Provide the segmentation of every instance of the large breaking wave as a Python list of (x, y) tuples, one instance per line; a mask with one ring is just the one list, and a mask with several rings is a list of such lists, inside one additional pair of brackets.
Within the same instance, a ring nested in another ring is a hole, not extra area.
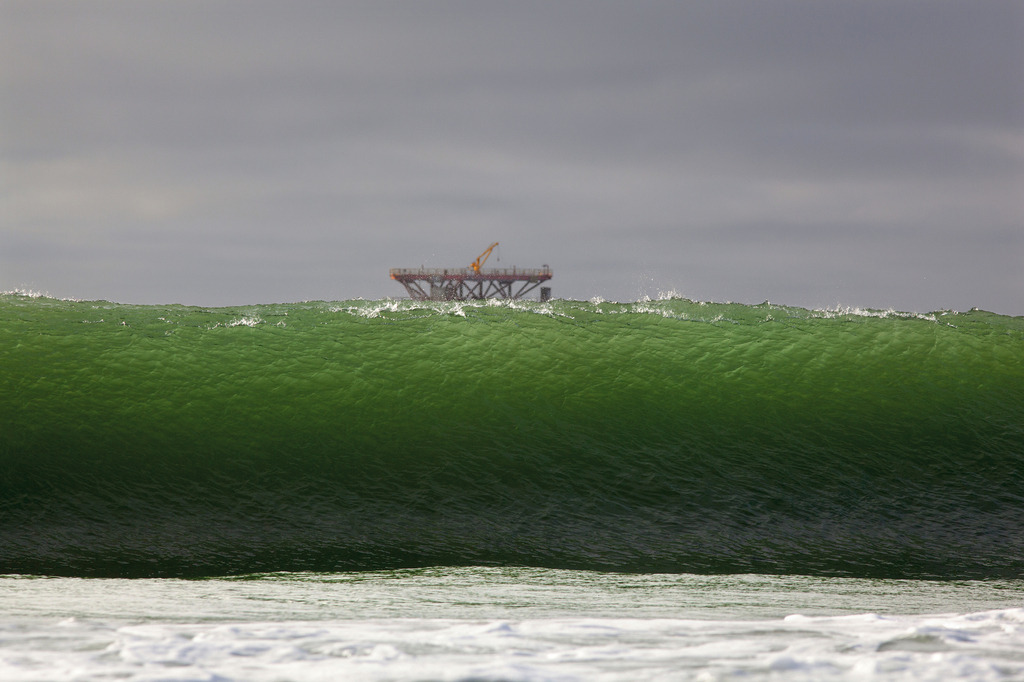
[(212, 309), (71, 301), (6, 294), (0, 300), (0, 572), (72, 575), (197, 576), (280, 570), (332, 571), (438, 565), (496, 564), (649, 572), (748, 572), (877, 577), (1024, 578), (1024, 320), (978, 311), (921, 315), (873, 311), (811, 311), (774, 305), (706, 304), (677, 299), (631, 303), (552, 301), (547, 303), (366, 301), (322, 302)]

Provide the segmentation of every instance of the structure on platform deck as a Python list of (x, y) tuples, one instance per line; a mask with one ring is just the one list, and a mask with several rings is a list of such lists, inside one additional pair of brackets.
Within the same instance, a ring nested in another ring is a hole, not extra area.
[(501, 269), (481, 269), (484, 263), (498, 244), (496, 241), (467, 268), (451, 268), (447, 269), (431, 268), (408, 269), (394, 268), (390, 269), (390, 277), (403, 285), (413, 300), (458, 300), (495, 298), (504, 299), (518, 299), (540, 287), (540, 300), (545, 301), (550, 298), (551, 288), (539, 286), (553, 276), (547, 264), (538, 269), (521, 269), (516, 267)]

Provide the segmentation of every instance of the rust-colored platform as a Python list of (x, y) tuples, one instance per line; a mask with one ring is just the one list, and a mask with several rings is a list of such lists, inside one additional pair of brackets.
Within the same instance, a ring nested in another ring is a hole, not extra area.
[[(390, 277), (403, 285), (414, 300), (461, 300), (494, 298), (503, 299), (519, 299), (531, 292), (553, 276), (551, 269), (546, 265), (539, 269), (521, 269), (517, 268), (477, 270), (473, 268), (460, 268), (446, 269), (430, 268), (408, 269), (394, 268), (390, 270)], [(550, 288), (541, 287), (541, 300), (547, 300), (550, 295)]]

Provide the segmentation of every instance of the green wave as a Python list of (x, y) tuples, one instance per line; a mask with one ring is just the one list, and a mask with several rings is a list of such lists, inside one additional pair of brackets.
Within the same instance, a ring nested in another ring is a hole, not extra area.
[(276, 570), (350, 570), (432, 565), (501, 564), (632, 571), (745, 572), (944, 578), (1024, 577), (1024, 319), (983, 312), (812, 311), (775, 305), (710, 304), (677, 299), (628, 303), (553, 301), (544, 303), (368, 301), (314, 302), (213, 309), (69, 301), (5, 294), (0, 306), (0, 571), (76, 575), (207, 575)]

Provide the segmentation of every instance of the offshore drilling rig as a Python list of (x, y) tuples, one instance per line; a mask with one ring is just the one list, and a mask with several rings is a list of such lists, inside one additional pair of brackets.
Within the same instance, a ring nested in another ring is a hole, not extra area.
[(468, 267), (443, 269), (434, 268), (404, 269), (390, 268), (390, 277), (403, 285), (411, 298), (415, 300), (459, 300), (495, 298), (500, 299), (519, 299), (540, 286), (539, 296), (542, 302), (550, 299), (551, 289), (540, 285), (553, 277), (551, 269), (546, 265), (538, 269), (505, 268), (483, 270), (483, 266), (499, 242), (494, 242)]

